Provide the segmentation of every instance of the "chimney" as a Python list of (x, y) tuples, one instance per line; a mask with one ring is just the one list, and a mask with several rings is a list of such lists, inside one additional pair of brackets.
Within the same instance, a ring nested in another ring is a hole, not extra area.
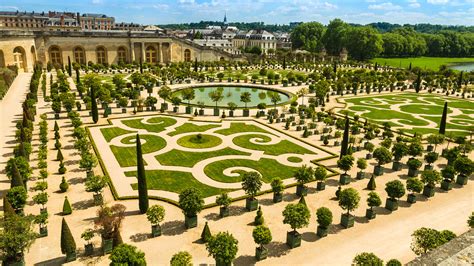
[(60, 25), (63, 26), (64, 26), (64, 15), (61, 15), (60, 18)]

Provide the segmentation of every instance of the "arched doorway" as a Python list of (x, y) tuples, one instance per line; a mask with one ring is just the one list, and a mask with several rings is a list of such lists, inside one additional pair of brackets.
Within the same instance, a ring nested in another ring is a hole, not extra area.
[(191, 60), (191, 51), (188, 49), (187, 48), (184, 52), (184, 61), (186, 62), (190, 62)]
[(73, 51), (74, 55), (74, 59), (76, 63), (83, 65), (87, 64), (86, 63), (86, 61), (85, 52), (83, 48), (78, 46), (79, 47), (75, 47)]
[(157, 51), (155, 47), (153, 46), (149, 46), (146, 48), (145, 55), (145, 59), (147, 63), (156, 63), (157, 61)]
[(5, 63), (4, 54), (2, 50), (0, 50), (0, 67), (5, 67)]
[(119, 47), (117, 51), (117, 60), (118, 64), (122, 64), (127, 62), (127, 53), (126, 48), (122, 47)]
[(21, 47), (17, 46), (19, 47), (15, 47), (13, 51), (14, 60), (14, 64), (17, 66), (19, 71), (24, 72), (22, 71), (26, 72), (28, 71), (27, 64), (26, 55), (25, 50)]
[(99, 47), (97, 47), (96, 51), (97, 63), (100, 64), (107, 64), (107, 53), (105, 48), (101, 46)]
[(50, 53), (49, 51), (50, 57), (50, 62), (54, 65), (62, 65), (62, 60), (61, 51), (59, 47), (55, 46), (54, 46), (50, 48)]

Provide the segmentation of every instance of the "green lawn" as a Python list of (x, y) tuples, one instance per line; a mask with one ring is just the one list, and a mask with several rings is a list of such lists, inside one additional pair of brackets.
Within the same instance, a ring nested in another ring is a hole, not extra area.
[(229, 128), (215, 131), (215, 133), (217, 133), (223, 135), (231, 135), (236, 133), (249, 132), (255, 132), (270, 133), (260, 127), (253, 125), (249, 125), (242, 122), (232, 122)]
[(196, 149), (201, 149), (214, 147), (219, 145), (222, 143), (222, 139), (218, 137), (210, 135), (202, 134), (202, 139), (200, 140), (197, 139), (197, 134), (195, 135), (190, 135), (182, 137), (177, 140), (177, 144), (184, 147)]
[(193, 132), (203, 132), (213, 128), (216, 128), (221, 126), (222, 125), (218, 124), (198, 125), (191, 123), (186, 123), (182, 125), (175, 128), (175, 131), (168, 133), (169, 136), (173, 136), (184, 133)]
[[(230, 190), (222, 189), (209, 186), (201, 183), (193, 177), (192, 173), (175, 171), (157, 170), (146, 170), (146, 177), (148, 190), (160, 190), (178, 193), (180, 193), (184, 190), (190, 188), (194, 188), (198, 189), (201, 193), (202, 197), (207, 197), (219, 194), (226, 191), (232, 191)], [(132, 178), (136, 176), (136, 171), (132, 171), (130, 172), (126, 172), (125, 175)], [(137, 183), (132, 184), (132, 189), (137, 190)]]
[(223, 149), (210, 152), (191, 152), (178, 150), (174, 149), (166, 153), (158, 155), (155, 157), (162, 165), (173, 166), (193, 167), (197, 163), (203, 160), (210, 158), (229, 155), (248, 155), (250, 154), (239, 151), (227, 147)]
[(416, 67), (425, 68), (438, 71), (441, 65), (454, 65), (459, 63), (463, 63), (474, 62), (474, 58), (454, 58), (432, 57), (419, 57), (415, 58), (376, 58), (370, 61), (376, 62), (380, 65), (385, 65), (385, 64), (390, 66), (395, 67), (409, 68), (410, 63), (412, 63), (412, 67)]
[(266, 183), (270, 183), (273, 178), (278, 177), (285, 179), (292, 177), (298, 168), (286, 166), (279, 163), (276, 160), (264, 158), (259, 159), (261, 160), (256, 161), (244, 159), (240, 159), (228, 160), (217, 161), (207, 165), (204, 169), (205, 174), (211, 178), (217, 181), (229, 183), (241, 182), (243, 171), (234, 171), (240, 175), (233, 177), (226, 176), (222, 173), (225, 169), (238, 166), (251, 168), (259, 172), (262, 176), (262, 180)]
[(110, 128), (102, 128), (101, 131), (102, 135), (103, 135), (107, 142), (109, 142), (114, 138), (118, 136), (124, 135), (125, 134), (132, 133), (134, 132), (130, 131), (117, 127), (112, 127)]
[(253, 150), (264, 151), (265, 154), (272, 155), (278, 155), (290, 153), (303, 154), (314, 154), (313, 152), (295, 144), (287, 140), (282, 140), (276, 144), (266, 145), (261, 145), (255, 144), (250, 142), (250, 139), (255, 138), (262, 139), (260, 140), (256, 140), (257, 144), (259, 142), (263, 143), (271, 141), (270, 137), (264, 135), (258, 134), (247, 134), (249, 135), (244, 135), (233, 138), (233, 143), (241, 147)]
[[(110, 147), (113, 153), (121, 167), (128, 167), (137, 165), (136, 156), (136, 146), (130, 147), (122, 147), (111, 145)], [(161, 150), (163, 148), (166, 146), (166, 141), (162, 138), (158, 136), (151, 135), (147, 135), (140, 135), (140, 139), (146, 141), (142, 141), (142, 153), (145, 154)], [(135, 143), (136, 136), (131, 136), (124, 138), (121, 142), (125, 144)]]
[(141, 121), (145, 118), (143, 118), (128, 120), (122, 120), (121, 122), (125, 125), (132, 128), (139, 129), (144, 129), (150, 132), (160, 132), (164, 130), (168, 127), (173, 125), (177, 123), (175, 119), (167, 117), (163, 117), (159, 116), (158, 117), (154, 117), (149, 119), (147, 122), (151, 124), (146, 124)]

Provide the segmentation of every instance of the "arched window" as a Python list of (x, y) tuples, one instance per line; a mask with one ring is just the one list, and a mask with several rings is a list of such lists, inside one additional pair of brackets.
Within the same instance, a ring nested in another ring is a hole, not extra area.
[(58, 64), (62, 65), (61, 51), (60, 50), (58, 47), (55, 46), (50, 48), (50, 59), (51, 63), (56, 64)]
[(127, 56), (126, 49), (123, 47), (119, 47), (117, 51), (117, 57), (118, 63), (126, 63), (127, 61)]
[(157, 61), (157, 51), (154, 46), (149, 46), (146, 48), (145, 55), (145, 59), (147, 63), (156, 63)]
[(107, 55), (106, 51), (104, 47), (99, 47), (96, 49), (97, 63), (100, 64), (106, 64), (107, 62)]
[(2, 50), (0, 50), (0, 67), (5, 67), (5, 63), (4, 54)]
[(81, 64), (86, 64), (86, 61), (84, 49), (81, 47), (75, 47), (74, 50), (74, 59), (76, 63)]
[(186, 62), (190, 62), (191, 60), (191, 51), (188, 49), (187, 48), (184, 52), (184, 61)]

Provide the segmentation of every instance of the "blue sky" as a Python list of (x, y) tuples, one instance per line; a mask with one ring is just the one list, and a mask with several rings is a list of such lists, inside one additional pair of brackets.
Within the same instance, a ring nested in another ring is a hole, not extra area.
[(85, 13), (104, 13), (115, 17), (117, 21), (134, 22), (145, 24), (158, 24), (192, 22), (197, 22), (203, 20), (222, 20), (225, 12), (227, 12), (228, 21), (240, 21), (247, 22), (262, 21), (266, 23), (286, 24), (295, 21), (317, 21), (327, 24), (332, 18), (340, 18), (346, 21), (355, 23), (386, 22), (403, 24), (426, 23), (457, 25), (474, 25), (474, 0), (363, 0), (359, 1), (351, 0), (176, 0), (172, 1), (162, 0), (59, 0), (0, 0), (0, 10), (43, 11), (53, 10), (62, 11), (71, 11)]

